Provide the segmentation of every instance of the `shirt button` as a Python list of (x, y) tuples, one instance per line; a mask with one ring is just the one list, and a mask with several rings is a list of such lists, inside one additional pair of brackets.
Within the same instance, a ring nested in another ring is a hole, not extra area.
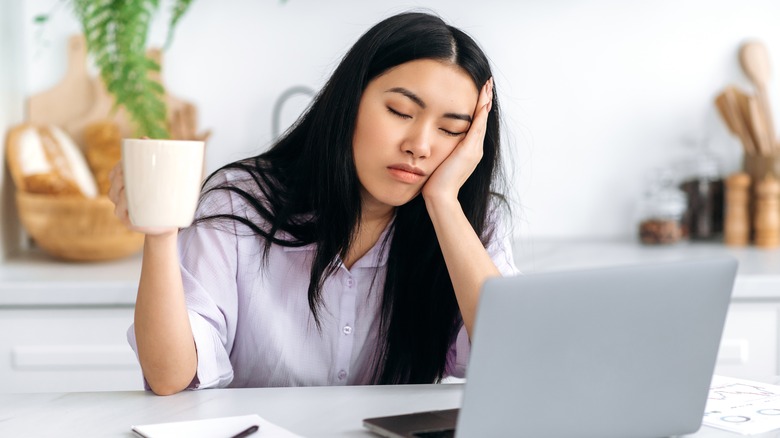
[(354, 286), (354, 279), (352, 278), (348, 278), (347, 281), (347, 285), (350, 289), (351, 288)]
[(347, 325), (343, 327), (343, 333), (346, 335), (348, 335), (352, 333), (352, 327), (348, 325)]
[(338, 374), (338, 379), (340, 380), (344, 380), (347, 376), (347, 372), (344, 370), (340, 370)]

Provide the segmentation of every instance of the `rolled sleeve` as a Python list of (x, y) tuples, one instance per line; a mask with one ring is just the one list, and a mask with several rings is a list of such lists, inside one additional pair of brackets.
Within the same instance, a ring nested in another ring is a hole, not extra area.
[[(134, 328), (134, 324), (132, 324), (128, 329), (126, 334), (127, 340), (129, 344), (135, 353), (138, 359), (138, 351)], [(143, 385), (145, 390), (149, 391), (151, 388), (144, 376), (143, 381)], [(140, 364), (140, 359), (139, 362)]]
[(196, 377), (190, 387), (192, 389), (201, 389), (226, 387), (233, 380), (233, 370), (223, 341), (216, 330), (201, 315), (189, 310), (189, 317), (198, 356)]
[(512, 248), (512, 231), (505, 225), (505, 221), (496, 217), (494, 224), (494, 232), (492, 238), (486, 247), (488, 253), (502, 276), (510, 276), (519, 274), (520, 272), (515, 264)]
[(465, 377), (467, 367), (470, 354), (471, 345), (467, 331), (465, 326), (461, 326), (457, 336), (448, 353), (446, 362), (445, 373), (445, 377), (452, 377), (461, 378)]
[(236, 248), (235, 235), (205, 226), (199, 226), (184, 230), (180, 236), (180, 251), (182, 279), (192, 332), (197, 354), (197, 369), (196, 378), (191, 387), (195, 389), (222, 387), (229, 385), (233, 377), (233, 369), (229, 357), (236, 335), (238, 304), (238, 285), (236, 281)]
[[(220, 240), (229, 240), (218, 231), (207, 229), (198, 230), (188, 229), (182, 231), (179, 238), (180, 256), (182, 261), (180, 267), (191, 329), (197, 354), (197, 369), (195, 378), (187, 389), (200, 389), (222, 387), (229, 385), (233, 377), (233, 369), (229, 357), (230, 348), (235, 338), (237, 304), (236, 291), (235, 274), (229, 274), (232, 264), (229, 247), (231, 245)], [(138, 349), (133, 324), (127, 331), (128, 342), (137, 355)], [(148, 384), (144, 378), (144, 388), (150, 389)], [(213, 256), (204, 257), (208, 253)]]
[[(198, 314), (189, 310), (189, 318), (194, 341), (198, 352), (197, 371), (193, 380), (186, 389), (199, 389), (225, 387), (233, 380), (233, 370), (221, 339), (218, 334), (209, 323)], [(137, 357), (137, 343), (134, 330), (134, 325), (131, 325), (127, 332), (127, 340)], [(152, 390), (145, 377), (143, 382), (145, 390)]]

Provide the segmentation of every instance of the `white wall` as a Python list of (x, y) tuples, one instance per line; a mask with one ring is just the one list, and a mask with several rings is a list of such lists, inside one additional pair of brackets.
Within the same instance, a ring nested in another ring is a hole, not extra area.
[[(641, 193), (646, 173), (653, 167), (671, 164), (681, 156), (687, 138), (706, 138), (722, 159), (727, 172), (739, 167), (739, 146), (724, 129), (713, 108), (713, 97), (728, 83), (750, 86), (738, 67), (737, 48), (749, 36), (763, 39), (775, 60), (780, 60), (780, 2), (769, 0), (695, 0), (623, 1), (619, 0), (495, 1), (438, 0), (425, 2), (340, 0), (196, 0), (179, 28), (166, 59), (165, 80), (173, 93), (199, 104), (203, 125), (214, 130), (207, 157), (210, 169), (264, 149), (271, 139), (270, 124), (273, 103), (285, 89), (299, 84), (319, 88), (345, 51), (369, 26), (392, 13), (421, 6), (430, 8), (477, 39), (492, 59), (514, 171), (514, 196), (519, 202), (516, 235), (531, 238), (577, 238), (634, 236), (634, 206)], [(54, 85), (63, 73), (66, 36), (79, 28), (60, 0), (25, 1), (26, 94), (35, 93)], [(55, 9), (52, 20), (42, 28), (32, 25), (32, 16)], [(284, 113), (287, 125), (306, 102), (293, 100)], [(152, 40), (161, 43), (164, 32), (159, 25)], [(774, 82), (770, 90), (776, 103), (780, 84)]]

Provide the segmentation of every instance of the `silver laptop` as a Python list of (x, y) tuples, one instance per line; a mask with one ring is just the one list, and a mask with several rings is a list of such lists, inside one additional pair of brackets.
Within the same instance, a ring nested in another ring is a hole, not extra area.
[(461, 409), (366, 419), (363, 426), (385, 437), (600, 437), (663, 437), (696, 432), (700, 427), (737, 268), (737, 261), (731, 258), (712, 259), (547, 273), (492, 279), (485, 283), (481, 295)]

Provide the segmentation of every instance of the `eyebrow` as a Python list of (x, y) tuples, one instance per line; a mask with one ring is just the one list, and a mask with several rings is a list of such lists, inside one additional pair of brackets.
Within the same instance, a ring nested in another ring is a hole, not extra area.
[[(401, 87), (394, 87), (385, 91), (388, 92), (398, 93), (410, 99), (416, 104), (422, 108), (425, 109), (427, 106), (421, 98), (411, 91), (405, 88)], [(442, 117), (466, 121), (470, 123), (472, 122), (472, 118), (469, 114), (449, 113), (445, 113)]]

